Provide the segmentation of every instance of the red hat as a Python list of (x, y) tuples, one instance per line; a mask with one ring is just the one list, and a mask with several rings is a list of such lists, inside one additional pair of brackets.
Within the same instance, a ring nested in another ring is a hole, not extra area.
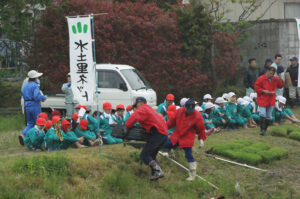
[(174, 101), (175, 98), (173, 94), (169, 94), (166, 96), (166, 100)]
[(164, 118), (163, 114), (159, 113), (158, 112), (159, 116), (162, 116), (160, 117)]
[(60, 111), (55, 109), (55, 111), (54, 109), (51, 113), (52, 119), (54, 116), (58, 116), (61, 117), (61, 115)]
[(81, 128), (86, 130), (88, 127), (88, 121), (84, 119), (80, 121), (80, 126)]
[(39, 125), (44, 126), (46, 124), (46, 120), (43, 118), (37, 118), (36, 123), (36, 125)]
[(107, 102), (103, 104), (103, 109), (112, 109), (112, 107), (111, 103)]
[(52, 117), (52, 123), (54, 124), (58, 122), (58, 120), (59, 122), (61, 118), (59, 117), (61, 116), (56, 115)]
[(76, 121), (77, 121), (79, 117), (78, 114), (79, 113), (75, 113), (72, 115), (72, 119)]
[(175, 112), (176, 110), (176, 105), (170, 105), (169, 107), (168, 105), (168, 110), (166, 111), (170, 111)]
[(132, 110), (133, 106), (132, 105), (128, 105), (126, 108), (126, 112), (128, 112)]
[(116, 109), (121, 109), (125, 110), (125, 109), (124, 105), (120, 104), (116, 106)]
[(43, 112), (39, 114), (38, 117), (39, 118), (45, 118), (43, 119), (48, 120), (48, 115), (45, 113)]
[(175, 112), (176, 110), (176, 105), (170, 105), (168, 108), (167, 113), (167, 115), (170, 119)]
[(50, 120), (48, 120), (45, 125), (45, 130), (48, 131), (52, 126), (52, 121)]
[(71, 127), (71, 125), (69, 121), (65, 120), (63, 120), (62, 123), (62, 127), (64, 132), (66, 132), (67, 129)]
[(79, 109), (82, 108), (86, 110), (87, 112), (87, 110), (86, 106), (82, 105), (78, 105), (75, 109)]

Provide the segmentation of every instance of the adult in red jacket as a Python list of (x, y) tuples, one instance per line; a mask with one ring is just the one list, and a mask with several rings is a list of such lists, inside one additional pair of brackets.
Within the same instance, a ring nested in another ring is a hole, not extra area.
[(276, 90), (277, 88), (281, 88), (284, 86), (284, 82), (279, 74), (278, 78), (274, 75), (276, 71), (275, 67), (270, 66), (267, 70), (265, 74), (259, 77), (256, 81), (254, 85), (254, 88), (257, 93), (257, 103), (259, 107), (259, 108), (261, 135), (265, 135), (268, 127), (272, 122), (272, 112), (273, 108), (275, 105), (275, 97)]
[(206, 138), (205, 131), (205, 127), (203, 118), (200, 112), (195, 111), (195, 103), (193, 100), (189, 100), (185, 103), (185, 107), (178, 109), (169, 120), (167, 123), (169, 129), (176, 127), (175, 131), (171, 135), (168, 139), (165, 147), (170, 149), (178, 146), (184, 149), (186, 158), (189, 163), (189, 176), (186, 180), (190, 181), (194, 180), (196, 176), (196, 171), (197, 165), (193, 157), (192, 152), (192, 148), (194, 144), (194, 140), (197, 133), (200, 142), (200, 146), (203, 147), (203, 142)]
[(132, 114), (130, 116), (126, 123), (126, 127), (130, 129), (133, 127), (136, 122), (140, 123), (143, 128), (145, 128), (146, 132), (150, 133), (150, 136), (140, 155), (140, 157), (145, 164), (150, 166), (152, 171), (150, 176), (150, 180), (156, 180), (160, 178), (164, 177), (163, 172), (158, 163), (156, 159), (157, 154), (159, 150), (166, 142), (168, 133), (168, 129), (163, 117), (162, 117), (156, 112), (155, 112), (153, 108), (146, 104), (147, 102), (144, 97), (138, 97), (135, 104), (138, 109)]

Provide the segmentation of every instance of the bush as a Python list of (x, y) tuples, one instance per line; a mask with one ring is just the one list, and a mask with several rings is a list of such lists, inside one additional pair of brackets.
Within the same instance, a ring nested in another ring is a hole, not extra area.
[(68, 164), (69, 160), (63, 156), (62, 155), (50, 156), (42, 155), (44, 156), (39, 156), (31, 158), (23, 158), (17, 161), (14, 166), (14, 170), (15, 172), (26, 173), (30, 175), (48, 176), (55, 175), (66, 175), (68, 170)]
[(288, 137), (291, 139), (297, 140), (300, 141), (300, 131), (294, 131), (290, 133)]
[(286, 137), (287, 135), (287, 129), (281, 126), (275, 126), (270, 129), (271, 135), (281, 137)]

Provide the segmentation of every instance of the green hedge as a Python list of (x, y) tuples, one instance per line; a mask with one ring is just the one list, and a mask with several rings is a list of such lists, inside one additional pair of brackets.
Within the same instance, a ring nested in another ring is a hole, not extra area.
[[(224, 144), (217, 144), (212, 146), (210, 150), (212, 153), (226, 157), (240, 162), (245, 163), (252, 165), (256, 165), (260, 163), (269, 163), (275, 160), (287, 157), (288, 153), (288, 151), (282, 148), (272, 148), (267, 144), (258, 142), (256, 143), (251, 142), (253, 141), (245, 140), (238, 140), (233, 142)], [(300, 136), (300, 131), (299, 134)]]

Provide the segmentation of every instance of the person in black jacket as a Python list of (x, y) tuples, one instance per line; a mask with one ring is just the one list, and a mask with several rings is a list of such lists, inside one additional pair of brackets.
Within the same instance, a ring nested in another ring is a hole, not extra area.
[(246, 95), (249, 96), (250, 96), (251, 93), (254, 93), (254, 84), (256, 80), (259, 76), (259, 71), (256, 67), (256, 59), (254, 58), (252, 58), (248, 60), (249, 65), (248, 69), (245, 72), (244, 80), (244, 84), (246, 88)]
[(265, 61), (265, 65), (260, 69), (259, 76), (264, 75), (268, 69), (272, 64), (273, 62), (271, 58), (267, 58)]
[(291, 63), (290, 67), (288, 68), (286, 72), (288, 72), (290, 75), (292, 83), (292, 86), (289, 87), (289, 96), (291, 105), (293, 106), (296, 101), (297, 97), (300, 93), (300, 88), (298, 86), (298, 67), (299, 69), (298, 58), (296, 57), (294, 57), (290, 59)]

